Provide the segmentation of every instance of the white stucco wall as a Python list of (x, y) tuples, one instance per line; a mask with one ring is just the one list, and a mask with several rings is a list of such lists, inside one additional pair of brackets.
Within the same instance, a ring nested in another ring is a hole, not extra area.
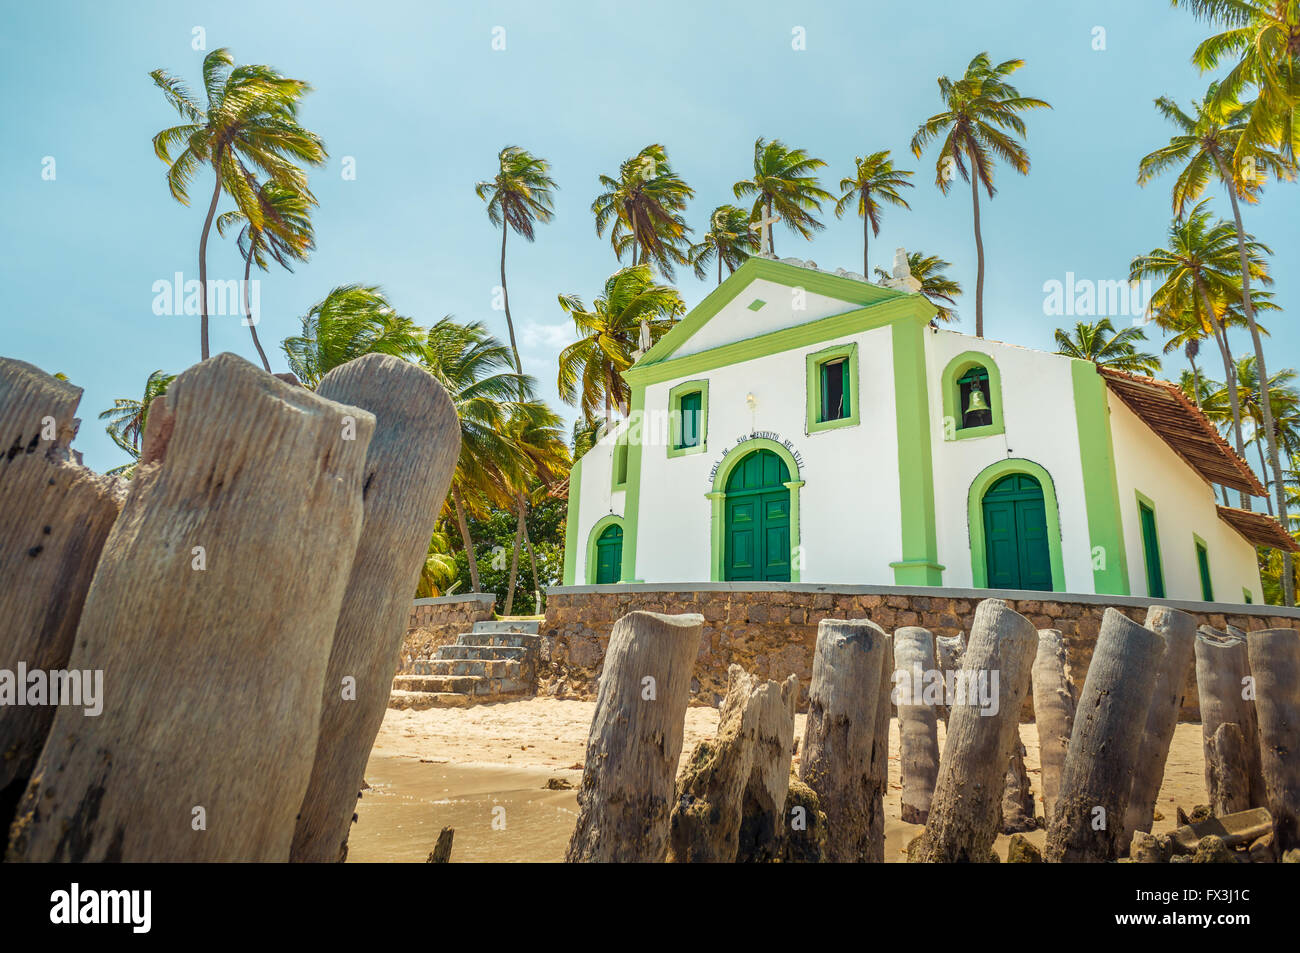
[(624, 516), (626, 491), (611, 492), (613, 451), (618, 437), (626, 423), (621, 423), (581, 457), (578, 521), (579, 532), (575, 554), (576, 563), (574, 582), (580, 585), (589, 582), (587, 574), (587, 542), (592, 529), (598, 521), (610, 514)]
[[(943, 330), (926, 335), (939, 563), (945, 566), (944, 586), (969, 587), (973, 582), (968, 509), (969, 489), (980, 472), (992, 464), (1011, 458), (1025, 458), (1043, 467), (1052, 478), (1058, 504), (1065, 592), (1094, 593), (1094, 586), (1070, 362), (1068, 358)], [(941, 382), (944, 369), (952, 359), (969, 350), (988, 354), (1000, 372), (1005, 434), (945, 441), (943, 400)]]
[(1193, 533), (1199, 535), (1207, 545), (1214, 600), (1221, 603), (1244, 603), (1242, 588), (1249, 589), (1256, 604), (1263, 601), (1254, 547), (1218, 516), (1213, 489), (1138, 418), (1120, 399), (1110, 392), (1111, 426), (1131, 595), (1148, 595), (1137, 495), (1139, 491), (1153, 502), (1167, 599), (1201, 600), (1202, 596)]

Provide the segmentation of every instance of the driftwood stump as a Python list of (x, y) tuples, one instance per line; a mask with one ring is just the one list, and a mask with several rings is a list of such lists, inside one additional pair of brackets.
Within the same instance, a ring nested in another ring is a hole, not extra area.
[(729, 667), (728, 691), (723, 703), (716, 737), (698, 744), (677, 779), (676, 802), (670, 816), (670, 862), (725, 862), (769, 860), (775, 856), (784, 820), (783, 811), (789, 782), (799, 679), (793, 674), (783, 683), (758, 679), (734, 664)]
[(431, 863), (449, 863), (455, 831), (453, 827), (445, 827), (441, 830), (434, 848), (428, 856), (426, 862)]
[(1211, 742), (1211, 782), (1212, 798), (1210, 806), (1214, 815), (1222, 816), (1249, 810), (1248, 773), (1246, 765), (1246, 742), (1239, 726), (1231, 722), (1220, 724)]
[(1001, 805), (1001, 832), (1005, 834), (1022, 833), (1036, 829), (1035, 804), (1030, 781), (1025, 764), (1026, 748), (1017, 734), (1005, 777), (1005, 783)]
[(814, 657), (799, 776), (817, 795), (828, 820), (827, 858), (836, 862), (869, 862), (883, 857), (883, 843), (874, 843), (875, 798), (879, 793), (878, 706), (889, 702), (880, 693), (885, 671), (892, 667), (887, 659), (888, 637), (878, 625), (867, 620), (821, 620)]
[(1277, 856), (1300, 846), (1300, 633), (1290, 629), (1270, 629), (1251, 633), (1248, 643), (1250, 668), (1255, 680), (1256, 695), (1255, 704), (1258, 715), (1259, 748), (1268, 807), (1274, 821), (1274, 850)]
[(1148, 609), (1144, 626), (1161, 636), (1163, 645), (1139, 747), (1140, 755), (1136, 763), (1120, 843), (1128, 844), (1135, 831), (1151, 832), (1155, 808), (1170, 748), (1193, 662), (1196, 627), (1195, 618), (1184, 611), (1160, 606), (1153, 606)]
[(924, 831), (908, 859), (923, 862), (989, 862), (999, 825), (1006, 767), (1018, 738), (1019, 712), (1029, 688), (1031, 667), (1039, 640), (1031, 622), (1009, 608), (1002, 599), (986, 599), (978, 604), (951, 711), (931, 812)]
[(579, 818), (566, 853), (566, 862), (658, 862), (664, 860), (668, 847), (670, 813), (673, 806), (675, 776), (683, 742), (685, 712), (689, 698), (691, 677), (699, 647), (703, 618), (697, 614), (669, 615), (637, 611), (620, 618), (613, 628), (606, 653), (586, 753), (583, 778), (578, 792)]
[(911, 626), (898, 628), (894, 634), (894, 698), (898, 716), (902, 786), (901, 801), (901, 819), (907, 823), (924, 824), (927, 820), (937, 778), (939, 758), (936, 711), (939, 700), (925, 695), (928, 687), (933, 696), (937, 666), (933, 636), (927, 629)]
[(10, 858), (31, 861), (287, 861), (297, 812), (310, 777), (319, 724), (321, 691), (335, 626), (362, 523), (364, 465), (374, 417), (277, 380), (232, 354), (221, 354), (184, 372), (151, 407), (143, 452), (121, 514), (111, 529), (84, 605), (70, 665), (106, 674), (103, 715), (87, 719), (79, 710), (59, 709), (13, 826)]
[(385, 714), (416, 587), (438, 512), (445, 497), (460, 450), (460, 423), (455, 409), (441, 385), (423, 368), (389, 355), (370, 354), (334, 369), (325, 376), (316, 391), (319, 396), (370, 411), (377, 420), (365, 464), (363, 527), (334, 635), (322, 698), (320, 730), (311, 779), (299, 813), (290, 860), (320, 862), (342, 860), (366, 763)]
[(1048, 862), (1098, 862), (1115, 860), (1126, 845), (1120, 842), (1134, 774), (1139, 759), (1148, 755), (1139, 750), (1151, 696), (1165, 643), (1159, 634), (1130, 620), (1116, 609), (1106, 609), (1098, 638), (1080, 696), (1071, 740), (1064, 766), (1054, 818), (1050, 826), (1044, 856)]
[[(937, 665), (945, 680), (945, 685), (951, 685), (954, 677), (961, 669), (966, 649), (965, 635), (960, 634), (953, 636), (938, 636), (935, 641)], [(945, 699), (936, 709), (937, 717), (947, 725), (950, 713), (945, 693)]]
[(1069, 674), (1064, 639), (1059, 629), (1038, 630), (1038, 647), (1032, 671), (1033, 704), (1040, 751), (1041, 778), (1043, 793), (1043, 816), (1050, 826), (1059, 790), (1060, 778), (1075, 718), (1074, 684)]
[(873, 851), (868, 861), (875, 863), (884, 863), (885, 823), (884, 800), (889, 788), (889, 759), (890, 729), (894, 714), (890, 698), (893, 681), (893, 635), (886, 635), (880, 685), (877, 698), (875, 732), (872, 752), (869, 795), (871, 807), (871, 820), (869, 830), (869, 841)]
[(1213, 755), (1212, 742), (1219, 725), (1229, 722), (1239, 725), (1246, 746), (1245, 752), (1248, 794), (1251, 807), (1264, 807), (1267, 801), (1260, 759), (1258, 722), (1254, 697), (1249, 690), (1251, 672), (1246, 639), (1221, 633), (1207, 626), (1200, 626), (1194, 648), (1205, 761), (1205, 780), (1208, 799), (1212, 802), (1216, 799), (1211, 768)]
[[(0, 581), (0, 671), (11, 673), (13, 698), (0, 684), (0, 857), (3, 853), (9, 826), (57, 711), (50, 689), (62, 684), (83, 604), (104, 542), (121, 505), (113, 480), (92, 473), (75, 461), (69, 447), (79, 425), (74, 416), (83, 391), (24, 362), (0, 357)], [(69, 703), (96, 705), (94, 684), (82, 684), (90, 673), (68, 674)], [(30, 685), (30, 674), (38, 672), (47, 686), (37, 702), (25, 705)], [(61, 673), (50, 685), (49, 672)]]

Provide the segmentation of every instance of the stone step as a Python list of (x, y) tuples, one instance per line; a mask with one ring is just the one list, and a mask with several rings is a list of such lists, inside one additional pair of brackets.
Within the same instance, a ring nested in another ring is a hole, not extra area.
[(522, 677), (522, 665), (518, 660), (508, 659), (436, 659), (418, 659), (413, 662), (411, 675), (430, 675), (508, 677)]
[(531, 648), (539, 645), (541, 636), (523, 633), (483, 633), (475, 632), (458, 635), (456, 644), (461, 645), (514, 647)]
[(478, 659), (501, 660), (523, 660), (530, 650), (521, 646), (470, 645), (456, 644), (437, 647), (434, 658), (439, 659)]
[(521, 694), (527, 691), (527, 685), (522, 679), (506, 677), (431, 675), (401, 675), (394, 678), (393, 689), (400, 691), (435, 693), (454, 693), (466, 695), (486, 695)]
[(424, 710), (434, 708), (453, 708), (468, 707), (476, 700), (471, 696), (454, 693), (443, 693), (397, 690), (390, 692), (388, 707), (394, 709)]
[(503, 619), (501, 620), (479, 621), (474, 623), (473, 630), (474, 634), (491, 633), (514, 633), (539, 634), (540, 619)]

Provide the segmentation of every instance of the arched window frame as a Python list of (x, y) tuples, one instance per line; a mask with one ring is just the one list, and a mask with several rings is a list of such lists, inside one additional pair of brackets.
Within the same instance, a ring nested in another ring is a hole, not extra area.
[[(991, 356), (983, 352), (967, 351), (952, 359), (945, 368), (941, 377), (944, 439), (948, 441), (975, 438), (1005, 433), (1004, 416), (1000, 370)], [(982, 367), (988, 375), (991, 424), (964, 428), (960, 426), (962, 410), (959, 405), (960, 398), (958, 381), (967, 371), (976, 366)]]

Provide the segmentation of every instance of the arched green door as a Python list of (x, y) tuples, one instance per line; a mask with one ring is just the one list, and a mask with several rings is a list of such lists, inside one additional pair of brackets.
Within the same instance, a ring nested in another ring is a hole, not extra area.
[(994, 483), (983, 496), (982, 502), (987, 570), (987, 584), (989, 588), (1052, 591), (1053, 585), (1044, 500), (1041, 484), (1034, 477), (1020, 473), (1006, 476)]
[(769, 450), (756, 450), (744, 458), (730, 474), (725, 490), (725, 541), (724, 578), (729, 581), (790, 581), (790, 491), (784, 484), (791, 481), (785, 461)]
[(596, 573), (595, 582), (599, 584), (618, 583), (621, 574), (623, 531), (620, 525), (611, 524), (602, 531), (596, 542)]

